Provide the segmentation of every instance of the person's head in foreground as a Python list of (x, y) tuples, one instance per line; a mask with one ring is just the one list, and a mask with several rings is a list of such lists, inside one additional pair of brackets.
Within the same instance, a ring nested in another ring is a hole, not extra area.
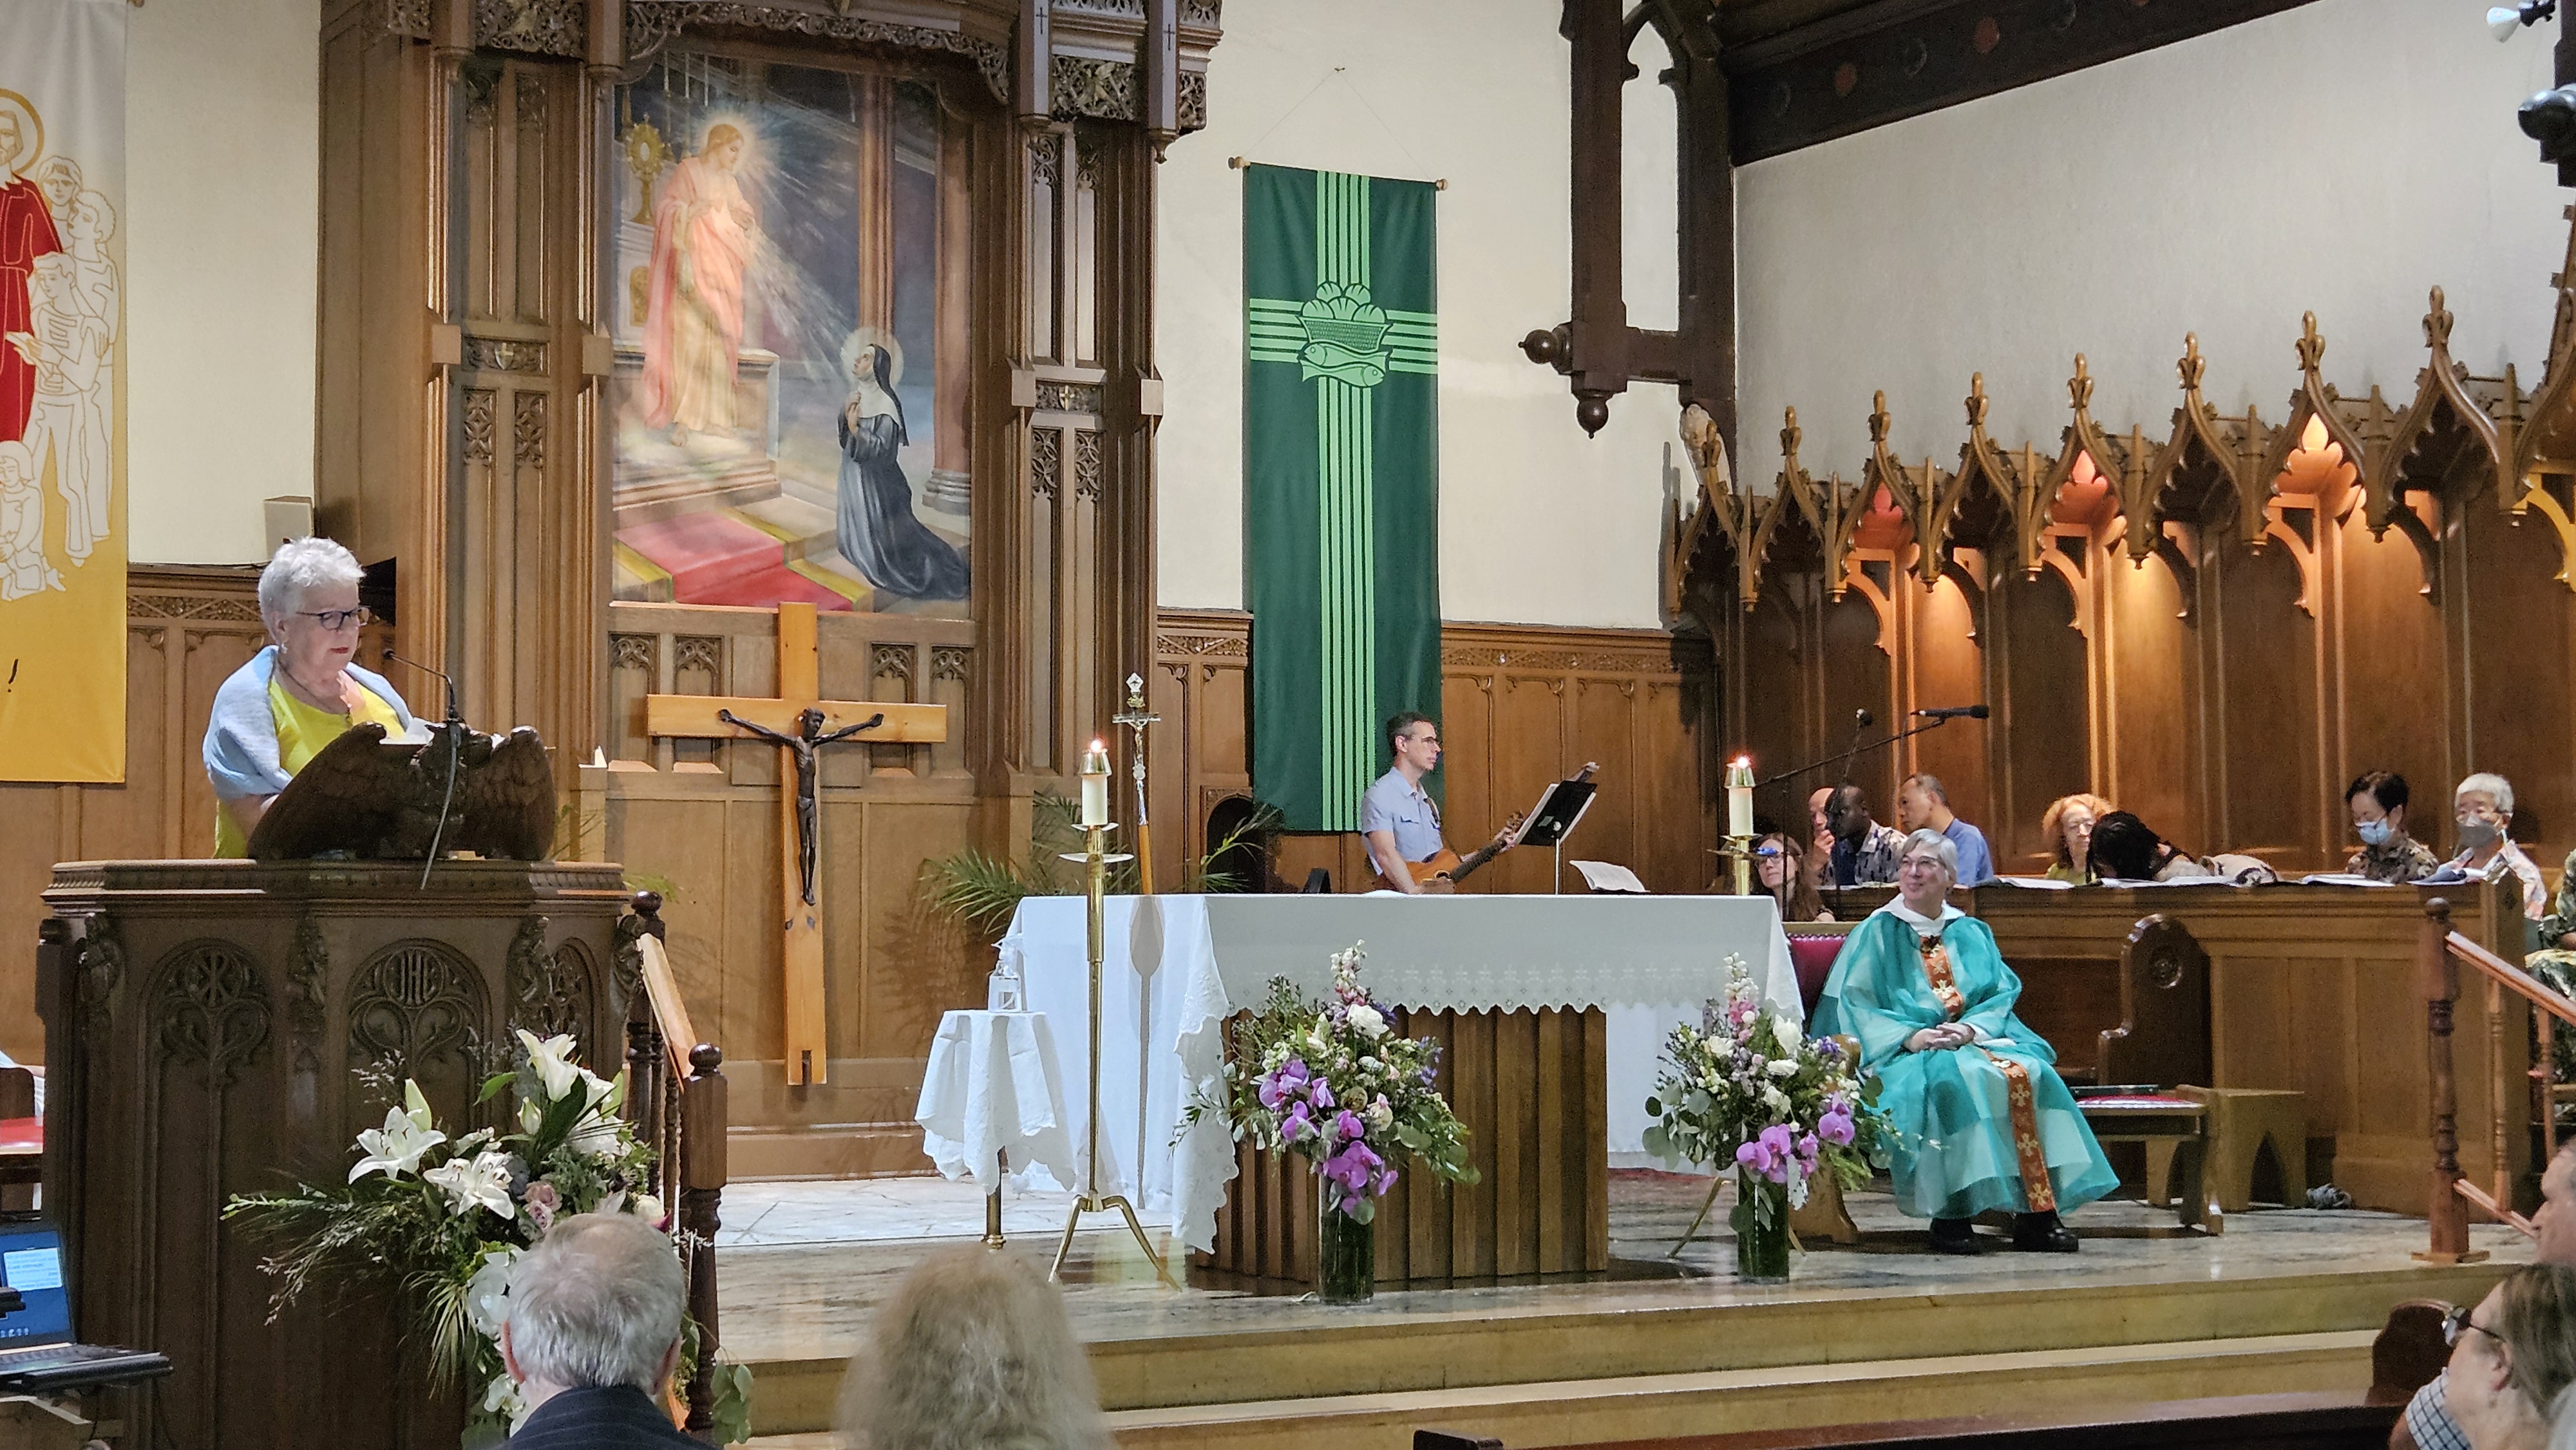
[(955, 1248), (931, 1257), (906, 1276), (876, 1316), (869, 1343), (852, 1361), (843, 1388), (837, 1423), (851, 1450), (1109, 1450), (1110, 1441), (1088, 1363), (1056, 1290), (1009, 1253), (976, 1246)]
[(2446, 1394), (2448, 1410), (2474, 1450), (2539, 1450), (2551, 1442), (2551, 1413), (2576, 1373), (2576, 1269), (2554, 1264), (2537, 1264), (2514, 1271), (2473, 1308), (2455, 1309), (2444, 1327), (2451, 1346)]
[(563, 1218), (512, 1267), (502, 1347), (505, 1363), (532, 1413), (573, 1392), (610, 1392), (660, 1413), (654, 1404), (680, 1357), (686, 1288), (684, 1273), (671, 1239), (634, 1214), (592, 1213)]

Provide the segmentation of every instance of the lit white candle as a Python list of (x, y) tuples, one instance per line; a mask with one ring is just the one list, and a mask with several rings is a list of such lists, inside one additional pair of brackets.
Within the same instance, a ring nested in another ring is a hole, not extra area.
[(1108, 792), (1111, 769), (1104, 741), (1094, 740), (1082, 757), (1081, 770), (1082, 779), (1080, 825), (1086, 828), (1109, 825)]
[(1753, 780), (1748, 756), (1739, 756), (1730, 763), (1726, 775), (1730, 836), (1748, 838), (1753, 834)]

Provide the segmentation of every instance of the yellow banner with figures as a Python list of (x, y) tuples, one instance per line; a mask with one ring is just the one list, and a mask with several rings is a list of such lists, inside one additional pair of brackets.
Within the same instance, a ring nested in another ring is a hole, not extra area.
[(117, 782), (125, 777), (126, 734), (123, 237), (127, 0), (8, 0), (0, 6), (0, 781)]

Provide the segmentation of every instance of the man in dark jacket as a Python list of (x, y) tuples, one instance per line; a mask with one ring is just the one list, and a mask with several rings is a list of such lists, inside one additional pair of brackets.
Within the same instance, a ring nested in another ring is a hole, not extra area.
[(658, 1399), (679, 1358), (686, 1280), (670, 1239), (632, 1214), (585, 1214), (562, 1220), (513, 1267), (502, 1346), (506, 1366), (533, 1409), (507, 1444), (517, 1450), (706, 1450), (675, 1427)]

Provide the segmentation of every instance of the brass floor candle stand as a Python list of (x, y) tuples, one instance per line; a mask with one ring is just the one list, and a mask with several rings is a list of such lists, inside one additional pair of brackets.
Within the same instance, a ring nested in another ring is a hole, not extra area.
[[(1080, 854), (1064, 853), (1064, 859), (1086, 865), (1088, 898), (1089, 1051), (1087, 1061), (1087, 1127), (1084, 1179), (1066, 1223), (1049, 1276), (1050, 1283), (1057, 1281), (1071, 1250), (1076, 1230), (1083, 1215), (1116, 1209), (1155, 1270), (1158, 1282), (1171, 1283), (1163, 1258), (1154, 1249), (1125, 1195), (1098, 1195), (1099, 1180), (1102, 984), (1105, 937), (1105, 890), (1108, 865), (1133, 857), (1105, 853), (1105, 837), (1109, 824), (1086, 825), (1086, 849)], [(1103, 756), (1101, 774), (1105, 781), (1107, 765)]]

